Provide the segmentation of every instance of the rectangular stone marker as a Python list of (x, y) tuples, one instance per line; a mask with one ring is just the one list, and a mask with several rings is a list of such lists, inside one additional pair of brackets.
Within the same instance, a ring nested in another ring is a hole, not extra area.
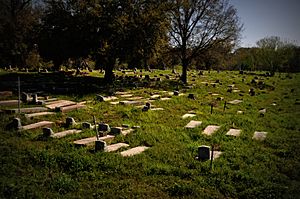
[[(33, 107), (31, 108), (21, 108), (20, 111), (22, 113), (29, 113), (44, 112), (48, 110), (48, 109), (44, 107)], [(6, 112), (11, 113), (17, 113), (18, 111), (18, 109), (8, 109), (10, 110), (6, 110)]]
[(202, 121), (196, 121), (192, 120), (184, 127), (187, 128), (195, 128), (201, 125), (202, 123)]
[(235, 136), (236, 137), (240, 136), (241, 130), (237, 129), (230, 129), (226, 134), (226, 135), (231, 136)]
[(150, 95), (150, 99), (155, 99), (160, 98), (160, 95), (156, 94), (151, 96)]
[(81, 130), (73, 129), (72, 130), (68, 130), (56, 133), (51, 135), (50, 137), (55, 138), (60, 138), (64, 137), (68, 135), (80, 133), (82, 132)]
[(132, 97), (134, 95), (130, 94), (123, 94), (125, 95), (120, 95), (120, 97), (125, 98)]
[(56, 98), (49, 98), (51, 99), (44, 100), (45, 104), (47, 105), (51, 104), (59, 102), (58, 101), (58, 99)]
[(153, 111), (157, 111), (164, 110), (163, 108), (152, 108), (149, 110)]
[(203, 145), (199, 147), (198, 148), (198, 160), (209, 160), (210, 158), (210, 147), (208, 146)]
[(267, 136), (267, 132), (258, 132), (256, 130), (252, 138), (252, 139), (261, 141), (265, 140)]
[(114, 96), (106, 96), (108, 97), (104, 97), (103, 100), (103, 101), (107, 102), (105, 101), (111, 101), (119, 99), (118, 98)]
[(202, 134), (210, 136), (217, 131), (220, 127), (221, 126), (212, 125), (210, 125), (206, 127), (202, 133)]
[(13, 95), (13, 92), (11, 91), (1, 91), (0, 93), (0, 97), (9, 97)]
[(141, 105), (145, 103), (141, 101), (140, 101), (120, 101), (120, 104), (123, 105)]
[(60, 107), (72, 105), (76, 104), (75, 102), (66, 100), (61, 100), (57, 101), (57, 102), (46, 105), (47, 108), (51, 109), (55, 109), (56, 107)]
[(137, 97), (139, 96), (135, 97), (127, 98), (128, 100), (133, 101), (143, 99), (143, 97)]
[[(0, 106), (14, 106), (18, 105), (18, 100), (3, 100), (5, 101), (0, 101)], [(22, 103), (21, 100), (20, 103)]]
[(172, 99), (168, 97), (163, 97), (165, 98), (160, 98), (161, 101), (165, 101), (170, 100)]
[(81, 109), (86, 107), (86, 105), (80, 104), (76, 104), (74, 105), (61, 107), (60, 106), (59, 110), (64, 113), (67, 112), (75, 110)]
[(54, 112), (39, 112), (39, 113), (25, 114), (25, 117), (28, 118), (38, 117), (39, 116), (50, 115), (57, 114)]
[(241, 103), (243, 101), (241, 100), (235, 100), (227, 102), (230, 104), (235, 104), (233, 105)]
[(119, 104), (121, 102), (117, 101), (115, 102), (110, 102), (110, 104), (115, 105)]
[[(84, 138), (86, 139), (77, 140), (73, 142), (74, 144), (80, 146), (84, 146), (93, 145), (97, 139), (97, 138), (95, 135), (94, 137)], [(111, 140), (116, 136), (111, 135), (108, 135), (98, 138), (103, 141)]]
[(112, 152), (116, 151), (121, 148), (125, 147), (129, 147), (129, 145), (125, 143), (118, 143), (116, 144), (109, 145), (105, 148), (105, 152)]
[(33, 129), (45, 127), (51, 127), (53, 124), (53, 122), (47, 121), (42, 121), (40, 122), (24, 126), (21, 127), (20, 131), (23, 131)]
[(184, 114), (182, 117), (182, 119), (190, 118), (191, 117), (195, 117), (196, 115), (197, 114), (193, 114), (187, 113), (189, 114)]
[(148, 149), (150, 147), (142, 146), (137, 146), (139, 147), (132, 148), (128, 150), (124, 151), (120, 153), (122, 157), (123, 156), (124, 157), (136, 155), (141, 153)]

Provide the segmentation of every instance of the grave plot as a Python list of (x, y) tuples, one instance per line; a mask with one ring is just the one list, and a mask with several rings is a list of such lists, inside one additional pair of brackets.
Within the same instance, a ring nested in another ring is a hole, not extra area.
[(143, 99), (143, 97), (135, 96), (137, 97), (133, 97), (127, 98), (127, 100), (132, 101), (139, 100)]
[(202, 121), (196, 121), (192, 120), (184, 127), (187, 128), (195, 128), (201, 125), (202, 123)]
[(23, 125), (20, 129), (20, 131), (24, 131), (34, 129), (46, 127), (51, 127), (54, 123), (50, 121), (42, 121), (40, 122), (39, 122), (31, 124), (24, 126)]
[(65, 113), (71, 111), (81, 109), (86, 107), (86, 105), (82, 104), (77, 104), (73, 105), (60, 107), (58, 109), (58, 107), (54, 110), (59, 111)]
[[(0, 101), (0, 106), (17, 106), (18, 104), (18, 100), (3, 100), (5, 101)], [(21, 100), (20, 103), (22, 103)]]
[(125, 143), (117, 143), (115, 144), (109, 145), (105, 147), (104, 151), (107, 152), (114, 152), (120, 149), (121, 148), (129, 147), (129, 145)]
[[(47, 108), (43, 107), (32, 107), (30, 108), (21, 108), (20, 111), (22, 113), (31, 113), (44, 112), (48, 110)], [(18, 109), (16, 107), (15, 109), (12, 109), (4, 110), (8, 113), (18, 113)]]
[(239, 129), (231, 129), (225, 134), (228, 136), (230, 136), (239, 137), (241, 133), (241, 130)]
[(170, 97), (169, 97), (164, 97), (159, 99), (162, 101), (172, 100), (171, 99)]
[[(97, 137), (95, 136), (93, 137), (86, 138), (79, 140), (77, 140), (73, 142), (76, 146), (86, 146), (93, 145), (97, 139)], [(115, 138), (115, 136), (111, 135), (107, 135), (105, 136), (99, 137), (99, 140), (104, 141), (106, 141), (111, 140)]]
[[(203, 145), (198, 147), (198, 156), (197, 154), (196, 159), (202, 161), (211, 160), (212, 152), (209, 146)], [(220, 157), (223, 152), (219, 151), (215, 151), (214, 149), (213, 154), (213, 160), (214, 160)]]
[(128, 150), (124, 151), (120, 153), (122, 157), (123, 156), (124, 157), (133, 156), (141, 153), (148, 149), (149, 149), (149, 147), (143, 146), (137, 146), (139, 147), (132, 148)]
[(141, 105), (145, 103), (142, 101), (120, 101), (119, 104), (124, 105)]
[(221, 126), (212, 125), (210, 125), (206, 127), (202, 133), (202, 134), (210, 136), (216, 132), (220, 127)]
[(118, 91), (114, 94), (119, 95), (127, 95), (132, 93), (129, 92), (124, 92)]
[(134, 129), (128, 129), (121, 127), (113, 127), (112, 126), (111, 131), (110, 133), (114, 135), (119, 135), (121, 134), (125, 136), (130, 133), (134, 131)]
[(60, 138), (64, 137), (68, 135), (77, 134), (82, 132), (82, 130), (72, 129), (70, 130), (68, 130), (56, 133), (50, 135), (50, 137), (55, 138)]
[(111, 101), (119, 99), (118, 98), (114, 96), (106, 96), (106, 97), (99, 95), (97, 95), (97, 100), (101, 102), (105, 101), (103, 102)]
[(184, 119), (194, 117), (196, 116), (196, 114), (188, 113), (186, 115), (185, 113), (182, 117), (182, 119)]
[(77, 103), (72, 101), (66, 100), (58, 100), (60, 101), (56, 101), (53, 103), (46, 105), (46, 107), (53, 110), (57, 107), (59, 108), (65, 106), (75, 105)]
[(231, 100), (233, 101), (229, 101), (228, 104), (233, 104), (234, 105), (238, 104), (242, 102), (242, 100)]
[(267, 136), (267, 132), (261, 132), (255, 131), (253, 136), (252, 139), (256, 140), (261, 141), (265, 140)]
[(54, 112), (37, 112), (39, 113), (25, 114), (26, 119), (27, 118), (30, 118), (42, 116), (47, 115), (52, 115), (57, 113)]

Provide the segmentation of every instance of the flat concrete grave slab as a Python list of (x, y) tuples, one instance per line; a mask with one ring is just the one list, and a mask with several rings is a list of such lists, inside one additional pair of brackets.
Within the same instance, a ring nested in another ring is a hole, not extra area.
[(253, 136), (252, 139), (256, 140), (261, 141), (265, 140), (267, 136), (267, 132), (261, 132), (255, 131)]
[(119, 104), (121, 102), (117, 101), (114, 101), (116, 102), (110, 102), (110, 104), (115, 105)]
[(235, 100), (227, 102), (230, 104), (234, 104), (234, 105), (238, 104), (242, 102), (242, 100)]
[(168, 97), (163, 97), (165, 98), (160, 98), (161, 101), (165, 101), (170, 100), (172, 99)]
[(202, 121), (198, 121), (192, 120), (184, 127), (187, 128), (195, 128), (201, 125), (202, 123)]
[(188, 114), (184, 114), (182, 117), (182, 119), (190, 118), (191, 117), (195, 117), (196, 115), (197, 114), (186, 113)]
[(68, 135), (80, 133), (82, 132), (81, 130), (73, 129), (72, 130), (68, 130), (56, 133), (51, 135), (50, 137), (55, 138), (60, 138), (64, 137)]
[(149, 110), (153, 111), (157, 111), (164, 110), (164, 108), (152, 108)]
[(118, 144), (114, 144), (106, 146), (105, 151), (106, 152), (113, 152), (119, 150), (121, 148), (125, 147), (129, 147), (129, 145), (125, 143), (116, 143)]
[(105, 101), (111, 101), (119, 99), (118, 98), (114, 96), (105, 96), (107, 97), (103, 97), (103, 101), (107, 102)]
[[(219, 151), (214, 151), (213, 154), (213, 160), (214, 160), (220, 157), (223, 152)], [(211, 150), (210, 152), (210, 160), (211, 158)]]
[(143, 99), (143, 97), (136, 96), (136, 97), (127, 98), (127, 100), (133, 101)]
[[(3, 100), (5, 101), (0, 101), (0, 106), (14, 106), (18, 105), (18, 100)], [(20, 103), (22, 103), (21, 100)]]
[(39, 112), (39, 113), (25, 114), (25, 117), (28, 118), (38, 117), (39, 116), (50, 115), (57, 114), (54, 112)]
[(226, 134), (227, 136), (231, 136), (238, 137), (240, 136), (241, 130), (239, 129), (230, 129)]
[[(95, 136), (93, 137), (91, 137), (79, 140), (74, 141), (73, 143), (78, 146), (84, 146), (93, 145), (97, 139), (97, 137)], [(103, 141), (111, 140), (114, 139), (115, 136), (111, 135), (107, 135), (107, 136), (100, 137), (99, 139)]]
[(134, 131), (134, 129), (125, 129), (127, 130), (123, 130), (122, 129), (121, 134), (125, 136), (130, 133)]
[(150, 95), (150, 99), (156, 99), (160, 98), (160, 95), (156, 94), (151, 96)]
[(213, 96), (217, 96), (221, 94), (214, 93), (210, 94)]
[(119, 103), (122, 105), (141, 105), (145, 103), (142, 101), (120, 101)]
[(76, 104), (75, 102), (67, 100), (60, 100), (55, 103), (52, 103), (45, 106), (50, 109), (55, 109), (56, 107), (60, 107), (72, 105)]
[[(32, 107), (30, 108), (21, 108), (20, 111), (22, 113), (31, 113), (44, 112), (48, 110), (47, 108), (43, 107)], [(13, 113), (17, 113), (18, 111), (17, 107), (16, 109), (12, 109), (6, 110), (6, 112)]]
[(130, 94), (123, 94), (125, 95), (120, 95), (120, 97), (125, 98), (132, 97), (134, 95)]
[(220, 127), (221, 126), (212, 125), (210, 125), (206, 127), (202, 133), (202, 134), (210, 136), (217, 131)]
[(235, 89), (231, 92), (236, 93), (241, 91), (237, 89)]
[(64, 113), (67, 112), (75, 110), (81, 109), (86, 107), (86, 105), (80, 104), (76, 104), (74, 105), (62, 107), (59, 108), (60, 111)]
[(23, 131), (33, 129), (45, 127), (51, 127), (53, 124), (53, 122), (49, 121), (42, 121), (37, 123), (26, 125), (27, 126), (22, 126), (20, 130), (21, 131)]
[(120, 153), (122, 155), (120, 156), (126, 157), (136, 155), (141, 153), (148, 149), (150, 147), (142, 146), (137, 146), (139, 147), (132, 148), (128, 150), (124, 151)]
[(58, 98), (49, 98), (51, 99), (44, 100), (45, 104), (47, 105), (57, 103), (59, 101)]
[(9, 97), (13, 95), (13, 92), (11, 91), (1, 91), (0, 93), (0, 97)]

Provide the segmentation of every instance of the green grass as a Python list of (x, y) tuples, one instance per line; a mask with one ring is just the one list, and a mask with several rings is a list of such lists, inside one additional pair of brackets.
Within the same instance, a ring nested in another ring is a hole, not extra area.
[[(22, 124), (28, 124), (43, 120), (55, 121), (54, 132), (65, 130), (64, 123), (66, 117), (71, 116), (78, 122), (92, 122), (92, 115), (96, 116), (98, 122), (102, 121), (114, 126), (125, 124), (142, 126), (128, 136), (117, 136), (111, 143), (126, 142), (132, 147), (143, 145), (152, 147), (142, 154), (123, 159), (118, 153), (95, 153), (91, 147), (81, 148), (73, 146), (72, 141), (94, 135), (93, 130), (85, 130), (81, 134), (71, 135), (61, 139), (43, 139), (41, 129), (24, 132), (6, 131), (5, 126), (15, 115), (0, 115), (0, 148), (1, 158), (0, 181), (0, 198), (298, 198), (300, 194), (300, 146), (300, 105), (295, 104), (296, 99), (300, 99), (300, 74), (278, 74), (274, 77), (265, 77), (258, 72), (254, 75), (239, 75), (237, 71), (227, 72), (205, 72), (204, 76), (195, 76), (197, 71), (190, 71), (189, 81), (195, 86), (189, 89), (175, 80), (154, 82), (146, 87), (132, 88), (118, 80), (114, 85), (116, 90), (132, 91), (135, 96), (148, 97), (152, 94), (167, 90), (172, 92), (177, 87), (183, 92), (196, 94), (196, 100), (190, 100), (185, 96), (173, 97), (168, 101), (156, 101), (151, 103), (157, 107), (163, 107), (165, 111), (154, 111), (144, 112), (132, 106), (111, 105), (107, 102), (95, 102), (95, 94), (105, 94), (106, 90), (101, 88), (101, 84), (79, 94), (73, 93), (66, 95), (50, 95), (77, 101), (88, 100), (88, 108), (63, 114), (40, 117), (28, 120), (21, 114)], [(211, 171), (209, 162), (200, 162), (195, 160), (198, 145), (216, 145), (224, 153), (215, 161)], [(220, 129), (210, 138), (200, 133), (208, 125), (221, 125)], [(252, 140), (254, 131), (268, 131), (267, 139), (262, 142)], [(99, 73), (93, 72), (92, 77), (70, 80), (81, 82), (89, 80), (94, 84), (101, 81)], [(224, 135), (230, 128), (238, 128), (242, 130), (241, 136), (235, 139)], [(184, 126), (192, 119), (202, 121), (202, 125), (195, 129), (185, 129)], [(243, 98), (243, 102), (237, 105), (229, 105), (223, 112), (224, 102)], [(0, 80), (9, 80), (23, 74), (13, 74), (1, 73)], [(263, 80), (265, 84), (260, 88), (250, 83), (255, 76)], [(191, 110), (198, 115), (191, 119), (180, 119), (182, 115)], [(236, 93), (227, 93), (228, 85), (233, 84), (242, 92)], [(155, 71), (154, 73), (146, 72), (152, 77), (171, 73), (171, 71)], [(201, 83), (206, 81), (212, 83), (219, 79), (222, 84), (215, 87)], [(208, 92), (217, 93), (224, 98), (223, 102), (215, 99), (219, 96), (211, 96)], [(266, 114), (263, 118), (257, 111), (262, 108), (268, 109)], [(248, 90), (255, 87), (256, 96), (249, 96)], [(210, 111), (210, 103), (216, 104), (211, 115)], [(26, 79), (39, 74), (26, 74)], [(239, 110), (244, 111), (242, 115), (236, 114)], [(294, 87), (294, 93), (289, 92)], [(274, 101), (277, 105), (273, 106)]]

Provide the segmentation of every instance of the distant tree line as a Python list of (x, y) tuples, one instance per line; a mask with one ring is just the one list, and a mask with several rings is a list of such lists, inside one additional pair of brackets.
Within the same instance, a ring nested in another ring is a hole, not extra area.
[(88, 0), (84, 1), (78, 0), (1, 0), (0, 5), (0, 64), (2, 68), (10, 65), (14, 67), (32, 69), (42, 67), (50, 67), (54, 70), (58, 70), (62, 65), (72, 68), (77, 68), (85, 59), (94, 63), (94, 69), (105, 69), (105, 78), (109, 83), (113, 78), (113, 68), (171, 68), (178, 64), (183, 68), (181, 77), (183, 82), (187, 82), (187, 72), (189, 68), (204, 69), (231, 69), (254, 70), (287, 71), (299, 71), (299, 47), (282, 41), (277, 37), (265, 38), (257, 42), (258, 48), (244, 48), (236, 49), (242, 28), (235, 8), (226, 0)]

